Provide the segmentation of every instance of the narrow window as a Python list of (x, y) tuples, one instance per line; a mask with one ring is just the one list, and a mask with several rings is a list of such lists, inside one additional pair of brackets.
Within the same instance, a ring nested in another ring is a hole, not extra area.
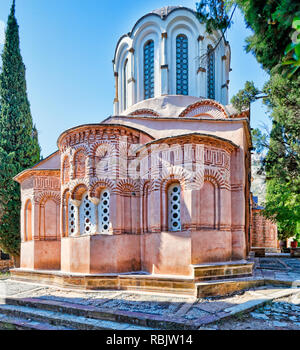
[(172, 231), (180, 231), (181, 229), (180, 205), (180, 191), (181, 193), (180, 185), (177, 183), (170, 185), (168, 189), (168, 222), (169, 230)]
[(182, 34), (181, 34), (177, 36), (176, 41), (176, 94), (179, 95), (188, 95), (188, 40), (186, 36)]
[(122, 109), (126, 110), (127, 106), (127, 65), (128, 61), (127, 58), (124, 65), (123, 74), (123, 82), (124, 100), (123, 99), (124, 108)]
[(144, 47), (144, 98), (147, 99), (154, 97), (154, 44), (153, 40), (151, 40), (146, 43)]
[(110, 199), (110, 195), (109, 191), (106, 189), (101, 192), (100, 197), (100, 202), (98, 206), (98, 213), (99, 219), (98, 217), (99, 227), (99, 232), (102, 233), (109, 233), (109, 223), (110, 225), (109, 218), (109, 211)]
[(68, 233), (69, 235), (73, 235), (75, 232), (76, 224), (75, 207), (71, 202), (70, 198), (69, 196), (68, 205)]
[(207, 94), (208, 98), (213, 99), (215, 99), (215, 56), (214, 51), (211, 45), (209, 45), (207, 49)]
[(87, 193), (83, 195), (83, 198), (79, 209), (80, 225), (80, 233), (82, 234), (95, 233), (95, 210), (94, 205), (89, 199)]

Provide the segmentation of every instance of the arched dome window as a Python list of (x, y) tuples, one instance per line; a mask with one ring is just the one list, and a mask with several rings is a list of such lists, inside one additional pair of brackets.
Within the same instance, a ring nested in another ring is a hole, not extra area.
[(100, 202), (98, 206), (98, 214), (99, 232), (102, 233), (109, 233), (109, 229), (110, 223), (109, 219), (110, 215), (109, 216), (110, 196), (109, 190), (105, 189), (101, 192), (100, 197)]
[(207, 50), (207, 97), (211, 99), (215, 99), (215, 56), (214, 51), (211, 45), (208, 45)]
[(168, 188), (168, 226), (170, 231), (179, 231), (181, 230), (181, 226), (180, 205), (180, 198), (181, 188), (179, 183), (173, 183), (175, 184), (171, 184)]
[(144, 99), (148, 99), (154, 97), (154, 42), (155, 41), (151, 40), (145, 44), (144, 49)]
[(124, 108), (122, 109), (126, 110), (127, 106), (127, 74), (128, 76), (127, 72), (128, 60), (127, 58), (124, 64), (123, 73), (123, 92), (124, 90), (123, 102)]
[(181, 34), (176, 37), (176, 94), (179, 95), (188, 95), (188, 40), (186, 36), (182, 34)]

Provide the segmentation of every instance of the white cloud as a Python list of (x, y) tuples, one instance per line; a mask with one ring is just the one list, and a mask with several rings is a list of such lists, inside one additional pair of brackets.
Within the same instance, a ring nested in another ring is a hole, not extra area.
[(0, 20), (0, 45), (4, 45), (5, 39), (5, 26), (6, 26), (4, 21)]

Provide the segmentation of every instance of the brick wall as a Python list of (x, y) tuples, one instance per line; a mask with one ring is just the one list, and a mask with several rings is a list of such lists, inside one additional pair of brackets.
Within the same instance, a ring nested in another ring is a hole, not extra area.
[(277, 231), (277, 225), (272, 222), (264, 217), (260, 213), (262, 209), (257, 209), (253, 208), (252, 211), (251, 235), (251, 247), (262, 248), (278, 248)]

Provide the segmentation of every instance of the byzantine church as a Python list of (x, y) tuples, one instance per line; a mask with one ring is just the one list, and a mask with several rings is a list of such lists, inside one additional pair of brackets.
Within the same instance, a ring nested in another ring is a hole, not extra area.
[(236, 275), (252, 274), (252, 264), (248, 266), (246, 260), (251, 247), (251, 206), (250, 202), (251, 156), (250, 111), (239, 112), (228, 104), (228, 94), (231, 53), (229, 44), (219, 31), (209, 35), (193, 10), (178, 6), (168, 6), (146, 14), (136, 22), (129, 33), (119, 37), (113, 57), (113, 70), (115, 85), (114, 111), (113, 115), (96, 124), (84, 124), (64, 131), (57, 140), (58, 150), (31, 168), (22, 172), (15, 177), (21, 188), (21, 271), (55, 271), (61, 274), (75, 274), (99, 276), (142, 272), (147, 275), (196, 277), (197, 267), (235, 264), (248, 268), (237, 270)]

